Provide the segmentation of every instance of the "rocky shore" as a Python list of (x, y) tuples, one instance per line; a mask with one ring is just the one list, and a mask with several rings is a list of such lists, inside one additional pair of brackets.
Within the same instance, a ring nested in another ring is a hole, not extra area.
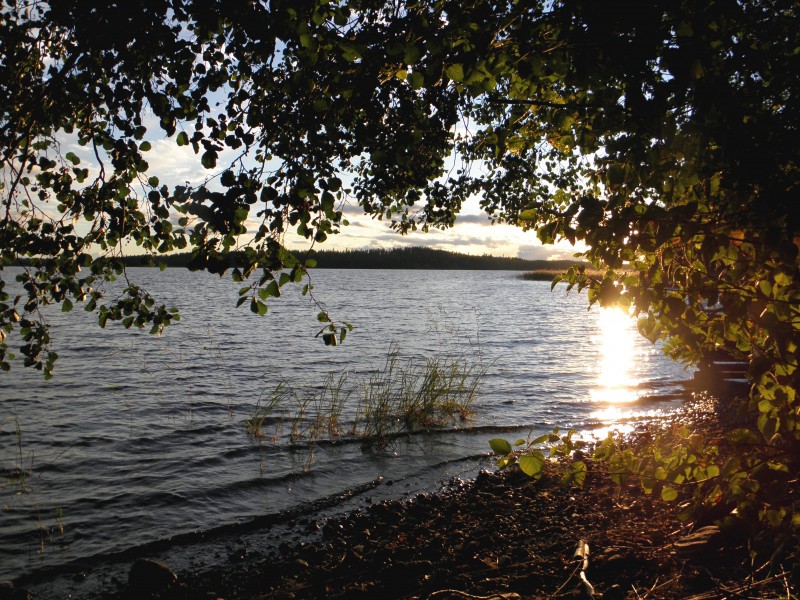
[(159, 576), (166, 587), (154, 591), (132, 574), (131, 585), (121, 598), (141, 598), (145, 592), (154, 598), (217, 599), (426, 598), (604, 598), (608, 599), (675, 598), (769, 598), (771, 589), (750, 580), (745, 551), (716, 535), (690, 535), (691, 525), (676, 521), (675, 507), (644, 495), (633, 487), (621, 489), (611, 484), (601, 465), (592, 464), (584, 488), (561, 487), (554, 466), (537, 482), (517, 472), (481, 473), (472, 483), (453, 483), (444, 493), (420, 495), (411, 500), (386, 502), (323, 523), (320, 543), (282, 547), (280, 553), (256, 565), (231, 563), (227, 569), (201, 573), (178, 573), (173, 580)]
[[(586, 598), (624, 599), (689, 598), (700, 600), (729, 597), (744, 598), (785, 597), (789, 584), (779, 576), (754, 573), (746, 549), (732, 540), (724, 538), (716, 528), (678, 521), (676, 506), (644, 494), (638, 486), (614, 486), (603, 464), (590, 461), (584, 487), (562, 487), (556, 464), (547, 465), (544, 476), (535, 481), (517, 471), (483, 471), (473, 482), (453, 481), (440, 493), (418, 495), (412, 499), (377, 502), (359, 511), (308, 524), (310, 542), (286, 541), (268, 556), (250, 557), (232, 554), (224, 567), (173, 573), (166, 564), (141, 559), (131, 569), (128, 583), (108, 598), (127, 600), (146, 598), (204, 599), (429, 598), (443, 599)], [(716, 426), (707, 413), (699, 414), (694, 407), (693, 421), (704, 429)]]
[[(175, 583), (151, 597), (226, 599), (405, 598), (436, 599), (591, 598), (621, 599), (690, 598), (697, 600), (728, 597), (753, 598), (784, 597), (788, 584), (779, 577), (754, 573), (745, 547), (721, 535), (718, 529), (678, 521), (675, 505), (647, 495), (636, 485), (621, 487), (612, 483), (603, 464), (590, 461), (584, 487), (562, 487), (556, 463), (547, 466), (543, 477), (535, 481), (517, 471), (483, 472), (471, 482), (454, 481), (441, 493), (419, 495), (411, 499), (377, 503), (365, 509), (310, 525), (322, 531), (316, 543), (283, 544), (278, 552), (258, 562), (232, 560), (226, 569), (176, 574)], [(707, 431), (719, 426), (713, 406), (694, 404), (675, 419)], [(134, 580), (122, 598), (142, 597)], [(640, 439), (655, 433), (652, 429), (638, 432)], [(666, 422), (651, 427), (667, 427)]]

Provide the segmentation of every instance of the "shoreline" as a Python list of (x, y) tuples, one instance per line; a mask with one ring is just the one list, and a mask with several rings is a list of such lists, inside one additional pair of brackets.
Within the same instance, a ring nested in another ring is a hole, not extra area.
[[(230, 600), (308, 598), (536, 598), (577, 597), (630, 598), (721, 597), (713, 593), (723, 585), (736, 590), (747, 584), (746, 552), (734, 545), (686, 559), (673, 544), (691, 531), (691, 525), (676, 521), (677, 507), (648, 496), (636, 485), (618, 487), (611, 483), (604, 464), (591, 461), (584, 488), (561, 487), (555, 464), (549, 463), (542, 478), (534, 481), (518, 471), (480, 471), (473, 480), (452, 479), (440, 492), (420, 492), (410, 498), (370, 501), (369, 497), (337, 514), (295, 520), (267, 531), (252, 531), (250, 537), (268, 536), (274, 543), (270, 551), (261, 551), (242, 536), (220, 540), (206, 548), (185, 548), (198, 551), (190, 565), (171, 563), (158, 567), (170, 575), (161, 589), (142, 588), (142, 577), (128, 575), (132, 563), (122, 564), (115, 575), (105, 574), (107, 584), (99, 597), (104, 599), (171, 598), (178, 600), (201, 598)], [(645, 439), (678, 421), (706, 431), (720, 426), (713, 405), (687, 401), (686, 407), (671, 418), (644, 426), (631, 439)], [(581, 579), (575, 552), (582, 542), (588, 545), (587, 583)], [(54, 596), (34, 594), (34, 599)], [(766, 592), (758, 587), (756, 597)]]
[[(646, 495), (638, 485), (618, 486), (611, 483), (605, 464), (590, 461), (584, 488), (560, 486), (557, 465), (549, 463), (541, 480), (533, 480), (518, 471), (482, 471), (472, 482), (453, 480), (443, 492), (384, 502), (328, 520), (322, 525), (319, 543), (281, 546), (278, 555), (267, 558), (258, 564), (183, 575), (175, 598), (274, 599), (351, 598), (554, 598), (558, 597), (623, 599), (632, 598), (722, 597), (732, 590), (751, 590), (751, 597), (767, 597), (771, 589), (749, 580), (747, 550), (732, 542), (696, 546), (689, 554), (674, 544), (688, 534), (696, 524), (677, 521), (677, 506)], [(688, 423), (694, 428), (713, 431), (721, 428), (715, 402), (693, 400), (678, 414), (657, 425), (650, 425), (633, 434), (632, 441), (647, 439), (675, 423)], [(124, 593), (115, 598), (125, 599), (134, 597)], [(578, 547), (585, 551), (576, 558)]]

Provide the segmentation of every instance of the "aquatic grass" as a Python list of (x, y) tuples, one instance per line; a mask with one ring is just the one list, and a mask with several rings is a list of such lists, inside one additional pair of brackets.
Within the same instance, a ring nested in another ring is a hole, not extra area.
[[(13, 420), (15, 457), (13, 461), (13, 465), (9, 466), (0, 457), (0, 473), (2, 473), (2, 479), (0, 482), (0, 489), (9, 488), (13, 490), (15, 494), (20, 494), (29, 491), (28, 484), (28, 474), (33, 472), (33, 467), (34, 455), (32, 451), (27, 451), (27, 459), (23, 445), (21, 424), (16, 416), (12, 419), (8, 418), (4, 421), (9, 422)], [(4, 429), (0, 427), (0, 433)]]
[(384, 440), (395, 428), (392, 422), (395, 417), (397, 410), (392, 410), (398, 399), (397, 389), (398, 381), (402, 381), (404, 374), (398, 367), (399, 358), (397, 353), (393, 348), (387, 356), (386, 362), (383, 370), (370, 374), (367, 384), (362, 387), (360, 411), (363, 421), (359, 430), (358, 425), (354, 426), (354, 431), (358, 437), (377, 440)]
[(13, 424), (13, 458), (7, 462), (5, 456), (0, 455), (0, 502), (4, 513), (28, 513), (27, 518), (35, 524), (39, 538), (38, 553), (43, 554), (49, 542), (53, 542), (56, 536), (63, 536), (65, 532), (62, 507), (55, 507), (55, 524), (51, 526), (43, 520), (44, 509), (40, 506), (36, 489), (30, 482), (34, 475), (34, 462), (36, 457), (33, 450), (26, 450), (23, 443), (23, 430), (17, 415), (0, 420), (0, 436), (5, 437), (7, 424)]
[[(568, 269), (556, 268), (541, 268), (531, 271), (522, 273), (517, 276), (518, 279), (529, 281), (546, 281), (551, 282), (557, 277), (565, 275)], [(591, 267), (586, 267), (584, 270), (585, 274), (594, 278), (602, 279), (605, 274), (604, 271)]]
[(312, 429), (313, 437), (319, 437), (323, 432), (330, 436), (336, 436), (341, 435), (343, 425), (341, 419), (344, 408), (356, 388), (348, 384), (348, 376), (346, 372), (338, 374), (329, 372), (320, 390), (313, 400), (315, 414)]
[[(243, 424), (247, 433), (255, 437), (264, 437), (264, 426), (267, 420), (277, 407), (286, 402), (292, 395), (292, 391), (285, 382), (280, 382), (276, 388), (269, 393), (265, 400), (263, 392), (259, 399), (252, 415), (244, 420)], [(278, 422), (275, 427), (280, 427)]]
[(304, 438), (309, 439), (309, 441), (316, 441), (310, 438), (311, 428), (305, 425), (306, 417), (306, 411), (308, 406), (311, 401), (311, 397), (305, 395), (295, 396), (296, 409), (291, 418), (291, 428), (289, 436), (292, 443), (297, 443)]
[[(397, 436), (423, 430), (441, 429), (451, 423), (465, 422), (470, 417), (487, 369), (481, 360), (464, 355), (431, 357), (422, 361), (413, 357), (402, 358), (395, 346), (388, 352), (383, 367), (356, 381), (352, 381), (348, 372), (330, 372), (319, 388), (292, 389), (285, 379), (267, 397), (267, 401), (259, 404), (251, 417), (244, 421), (246, 432), (261, 438), (264, 423), (278, 405), (287, 407), (280, 422), (288, 421), (290, 425), (289, 439), (292, 444), (303, 442), (313, 446), (321, 439), (332, 440), (343, 435), (362, 440), (366, 447), (384, 447)], [(356, 398), (350, 423), (343, 422), (342, 417), (352, 398)]]
[(473, 413), (472, 406), (477, 396), (480, 383), (485, 376), (486, 370), (481, 364), (471, 365), (465, 356), (451, 357), (438, 356), (426, 359), (425, 365), (418, 366), (409, 361), (408, 369), (404, 373), (400, 407), (400, 414), (406, 430), (411, 431), (441, 427), (454, 420), (464, 421)]

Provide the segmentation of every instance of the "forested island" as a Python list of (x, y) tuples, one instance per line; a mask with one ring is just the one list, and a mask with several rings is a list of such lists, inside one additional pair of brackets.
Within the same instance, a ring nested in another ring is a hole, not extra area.
[[(431, 270), (486, 270), (539, 271), (549, 273), (565, 271), (574, 266), (585, 264), (574, 260), (529, 260), (513, 257), (499, 257), (488, 255), (472, 255), (418, 246), (387, 249), (324, 250), (313, 253), (313, 259), (317, 261), (316, 268), (329, 269), (408, 269)], [(157, 266), (162, 263), (168, 267), (192, 267), (192, 256), (189, 252), (159, 256), (156, 261), (145, 255), (128, 256), (121, 260), (128, 266)], [(230, 267), (238, 266), (241, 262), (235, 253), (228, 257)]]

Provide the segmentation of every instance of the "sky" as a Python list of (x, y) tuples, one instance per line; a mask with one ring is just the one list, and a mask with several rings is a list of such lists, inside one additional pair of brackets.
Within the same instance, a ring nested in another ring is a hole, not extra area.
[[(477, 198), (471, 198), (464, 204), (454, 227), (446, 230), (431, 229), (428, 233), (418, 232), (402, 235), (392, 230), (388, 221), (381, 221), (364, 214), (354, 199), (340, 208), (349, 222), (337, 235), (329, 236), (325, 243), (316, 248), (338, 250), (376, 248), (391, 248), (407, 246), (421, 246), (474, 255), (488, 255), (530, 259), (569, 259), (582, 249), (568, 245), (542, 246), (533, 231), (525, 231), (513, 225), (491, 223), (487, 215), (481, 209)], [(190, 146), (179, 147), (174, 138), (148, 138), (153, 148), (144, 155), (151, 167), (146, 174), (158, 176), (161, 184), (172, 186), (188, 183), (195, 186), (214, 173), (202, 167), (199, 157)], [(88, 166), (91, 173), (97, 161), (88, 148), (79, 146), (75, 139), (64, 139), (62, 143), (62, 152), (70, 151), (82, 158), (82, 166)], [(308, 241), (289, 233), (284, 241), (291, 250), (302, 250), (308, 247)], [(234, 151), (228, 150), (221, 154), (218, 163), (220, 171), (235, 158)], [(255, 231), (259, 223), (255, 218), (247, 223), (248, 230)], [(155, 123), (146, 123), (149, 132), (160, 132)], [(129, 246), (125, 252), (137, 254), (135, 246)]]
[(450, 251), (476, 255), (489, 254), (494, 256), (517, 257), (527, 259), (554, 259), (571, 258), (579, 250), (567, 244), (560, 246), (543, 246), (532, 231), (523, 232), (519, 227), (503, 224), (491, 224), (486, 214), (480, 209), (477, 199), (471, 199), (458, 216), (454, 227), (447, 230), (431, 229), (428, 233), (417, 232), (401, 235), (391, 230), (387, 222), (375, 220), (365, 215), (355, 206), (345, 212), (350, 226), (344, 228), (341, 234), (328, 239), (325, 243), (325, 249), (389, 248), (403, 246), (423, 246)]

